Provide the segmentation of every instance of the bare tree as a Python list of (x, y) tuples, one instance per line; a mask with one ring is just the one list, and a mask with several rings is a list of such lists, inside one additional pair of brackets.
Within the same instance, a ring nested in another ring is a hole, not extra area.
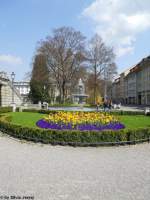
[[(104, 92), (103, 87), (104, 81), (103, 81), (99, 78), (97, 78), (96, 82), (96, 86), (95, 83), (95, 77), (94, 73), (89, 73), (88, 76), (88, 78), (86, 82), (86, 86), (88, 94), (89, 95), (88, 102), (91, 104), (95, 103), (95, 102), (99, 96), (103, 96), (103, 90)], [(95, 96), (93, 95), (94, 93), (95, 95)]]
[(105, 85), (106, 83), (106, 81), (110, 80), (114, 73), (116, 73), (116, 66), (114, 61), (115, 59), (115, 55), (113, 51), (113, 48), (111, 48), (105, 45), (105, 44), (100, 36), (96, 34), (90, 41), (89, 43), (89, 47), (87, 55), (89, 62), (89, 67), (90, 71), (93, 75), (94, 76), (93, 87), (94, 95), (93, 93), (94, 98), (94, 102), (96, 105), (96, 96), (98, 84), (99, 79), (105, 80)]
[(56, 29), (53, 31), (53, 35), (46, 38), (46, 40), (41, 42), (40, 44), (40, 48), (38, 50), (39, 52), (44, 54), (49, 69), (51, 73), (55, 79), (59, 90), (62, 104), (65, 100), (66, 95), (65, 97), (67, 87), (71, 82), (76, 73), (78, 72), (80, 67), (84, 61), (85, 60), (84, 51), (85, 37), (79, 31), (75, 31), (73, 28), (67, 27), (63, 27)]
[(25, 73), (23, 80), (25, 81), (29, 81), (30, 80), (32, 75), (30, 71), (29, 71)]

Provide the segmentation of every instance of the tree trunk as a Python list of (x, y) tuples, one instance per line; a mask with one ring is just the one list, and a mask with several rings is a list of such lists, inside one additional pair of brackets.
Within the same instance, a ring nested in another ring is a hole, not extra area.
[(62, 102), (62, 89), (63, 88), (59, 87), (59, 104), (63, 103)]
[(96, 67), (95, 65), (94, 74), (94, 104), (96, 104), (96, 96), (97, 82), (97, 76), (96, 71)]
[(62, 89), (62, 103), (65, 103), (65, 82), (63, 80)]

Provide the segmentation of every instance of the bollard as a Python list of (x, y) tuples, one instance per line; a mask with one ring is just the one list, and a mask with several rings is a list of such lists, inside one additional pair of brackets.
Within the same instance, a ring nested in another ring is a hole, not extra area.
[(19, 112), (22, 112), (22, 106), (19, 107)]
[(12, 105), (13, 111), (14, 112), (16, 112), (16, 104), (14, 104)]

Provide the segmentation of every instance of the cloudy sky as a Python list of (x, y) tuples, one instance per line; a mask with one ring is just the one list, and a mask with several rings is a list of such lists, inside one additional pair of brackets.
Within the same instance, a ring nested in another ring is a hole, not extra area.
[(94, 33), (100, 34), (107, 45), (113, 46), (116, 54), (117, 55), (116, 62), (118, 66), (118, 71), (120, 72), (139, 62), (144, 57), (150, 55), (150, 47), (149, 43), (150, 37), (150, 0), (74, 0), (0, 0), (0, 71), (6, 71), (10, 74), (13, 70), (16, 74), (16, 79), (20, 80), (24, 79), (25, 73), (31, 70), (32, 60), (38, 41), (45, 38), (55, 28), (62, 26), (71, 26), (80, 31), (89, 39)]

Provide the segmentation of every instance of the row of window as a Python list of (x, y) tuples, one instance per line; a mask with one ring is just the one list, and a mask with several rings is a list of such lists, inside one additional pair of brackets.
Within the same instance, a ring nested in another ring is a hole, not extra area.
[(30, 88), (28, 87), (16, 87), (16, 88), (20, 93), (21, 94), (28, 94), (30, 92)]

